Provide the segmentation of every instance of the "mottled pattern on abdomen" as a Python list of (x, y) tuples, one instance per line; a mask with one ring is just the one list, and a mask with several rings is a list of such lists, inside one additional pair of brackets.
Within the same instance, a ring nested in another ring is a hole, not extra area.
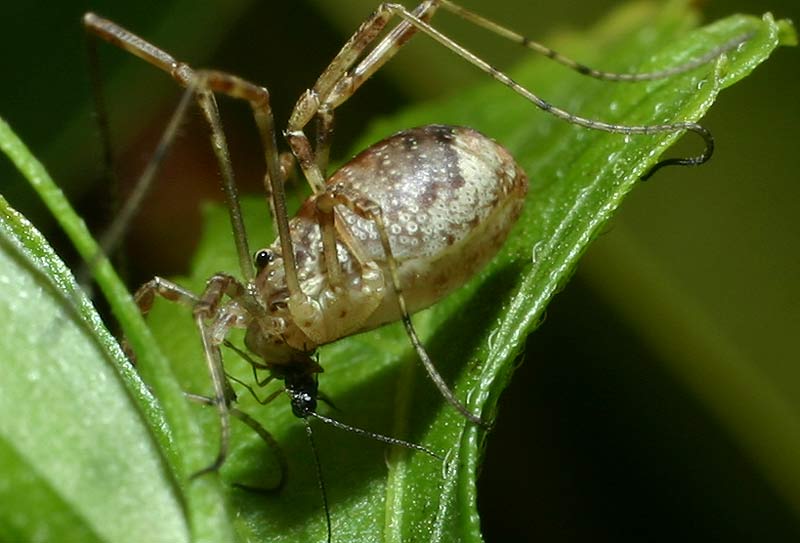
[[(428, 306), (464, 283), (497, 253), (520, 212), (528, 184), (525, 174), (506, 150), (489, 138), (470, 128), (431, 125), (401, 132), (367, 148), (330, 177), (328, 187), (345, 186), (349, 194), (357, 193), (380, 206), (398, 267), (403, 291), (412, 312)], [(291, 221), (299, 274), (305, 292), (312, 296), (325, 286), (320, 235), (312, 204), (307, 203)], [(360, 242), (367, 257), (386, 268), (386, 260), (375, 223), (339, 206), (337, 220), (343, 220), (355, 239)], [(387, 295), (380, 308), (362, 329), (368, 329), (399, 318), (391, 288), (387, 288)], [(339, 242), (339, 257), (346, 274), (357, 282), (358, 269), (345, 246)]]

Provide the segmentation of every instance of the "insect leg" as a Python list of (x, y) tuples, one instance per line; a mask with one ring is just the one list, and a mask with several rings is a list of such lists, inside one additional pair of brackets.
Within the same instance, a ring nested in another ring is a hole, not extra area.
[[(343, 77), (358, 60), (364, 52), (378, 37), (397, 9), (402, 7), (395, 4), (383, 3), (363, 22), (321, 74), (312, 88), (303, 93), (296, 104), (290, 117), (286, 132), (286, 137), (313, 192), (319, 194), (325, 190), (325, 170), (333, 120), (333, 111), (339, 104), (330, 100), (329, 95), (334, 89), (339, 87)], [(317, 134), (317, 149), (323, 156), (317, 157), (303, 129), (315, 117), (319, 120)], [(439, 0), (428, 0), (417, 7), (414, 12), (418, 16), (425, 19), (430, 18)], [(403, 41), (405, 34), (413, 33), (414, 29), (406, 24), (401, 33), (396, 27), (376, 48), (391, 38), (393, 43)], [(351, 94), (357, 89), (353, 88)]]
[(533, 40), (465, 8), (449, 0), (440, 0), (442, 8), (471, 23), (538, 53), (581, 74), (594, 78), (608, 81), (631, 82), (662, 79), (690, 71), (718, 58), (722, 54), (733, 49), (751, 37), (753, 33), (746, 33), (736, 37), (702, 55), (676, 66), (650, 72), (639, 72), (621, 73), (598, 70), (576, 61), (541, 43)]
[(192, 90), (212, 132), (212, 145), (219, 163), (243, 278), (248, 282), (255, 277), (226, 141), (213, 92), (218, 92), (250, 103), (261, 138), (267, 169), (265, 185), (281, 242), (287, 285), (291, 292), (300, 292), (289, 229), (285, 198), (284, 177), (282, 173), (288, 166), (288, 161), (280, 159), (277, 149), (274, 120), (270, 104), (269, 92), (264, 88), (231, 74), (211, 70), (195, 71), (187, 64), (178, 62), (169, 54), (114, 23), (89, 12), (84, 17), (84, 25), (88, 32), (117, 46), (143, 59), (171, 75), (179, 84)]
[[(84, 28), (90, 35), (104, 40), (140, 58), (167, 73), (181, 85), (194, 95), (211, 129), (212, 135), (212, 147), (217, 157), (222, 175), (222, 184), (227, 202), (241, 269), (244, 277), (249, 280), (254, 274), (244, 223), (242, 216), (227, 144), (213, 95), (206, 87), (203, 80), (199, 79), (191, 67), (174, 59), (171, 55), (113, 22), (102, 18), (92, 13), (87, 13), (83, 19)], [(161, 157), (157, 156), (152, 159), (156, 168), (160, 163)], [(176, 130), (171, 132), (169, 138), (175, 138)]]
[[(696, 156), (661, 160), (644, 175), (643, 180), (665, 165), (698, 165), (707, 161), (713, 153), (714, 144), (712, 135), (705, 127), (693, 122), (680, 122), (645, 125), (627, 125), (610, 123), (573, 114), (546, 101), (519, 84), (510, 77), (436, 29), (416, 13), (420, 8), (434, 4), (432, 0), (421, 5), (412, 13), (399, 4), (382, 4), (380, 8), (404, 20), (394, 30), (398, 32), (395, 44), (388, 41), (396, 34), (390, 34), (353, 69), (344, 73), (327, 95), (308, 94), (301, 98), (305, 110), (321, 107), (319, 102), (324, 99), (325, 107), (334, 108), (345, 101), (411, 37), (415, 31), (410, 26), (428, 36), (463, 59), (532, 103), (538, 108), (569, 123), (595, 130), (628, 135), (647, 135), (687, 131), (694, 132), (703, 139), (705, 147), (702, 153)], [(734, 48), (749, 37), (744, 35), (701, 57), (714, 56)], [(303, 111), (309, 118), (313, 112)], [(441, 4), (442, 0), (436, 0), (435, 5)], [(566, 62), (565, 57), (561, 57), (562, 64)], [(689, 69), (694, 66), (690, 60)]]
[(229, 416), (227, 388), (219, 347), (211, 342), (205, 320), (214, 314), (224, 291), (222, 281), (216, 277), (211, 280), (203, 296), (199, 297), (181, 286), (159, 277), (155, 277), (140, 287), (134, 295), (134, 299), (143, 315), (147, 315), (151, 309), (156, 295), (193, 309), (197, 326), (200, 331), (205, 355), (215, 392), (213, 403), (218, 408), (220, 419), (220, 445), (217, 457), (211, 465), (192, 475), (193, 478), (205, 473), (218, 470), (227, 455), (229, 436)]
[(217, 407), (220, 418), (220, 448), (216, 459), (211, 465), (194, 474), (193, 477), (216, 470), (222, 465), (227, 454), (229, 439), (229, 402), (233, 399), (223, 368), (219, 344), (223, 342), (228, 330), (235, 325), (238, 316), (235, 312), (228, 314), (220, 314), (220, 303), (225, 296), (238, 299), (243, 297), (245, 289), (236, 279), (229, 275), (219, 274), (210, 279), (202, 296), (198, 296), (184, 288), (160, 277), (155, 277), (137, 290), (134, 298), (142, 313), (146, 315), (150, 311), (156, 295), (192, 308), (196, 324), (201, 334), (202, 343), (214, 390), (214, 403)]
[(334, 117), (334, 112), (332, 108), (320, 107), (316, 114), (317, 119), (316, 134), (316, 141), (314, 154), (317, 167), (320, 171), (323, 178), (327, 178), (327, 171), (329, 160), (331, 141), (333, 133)]
[(134, 295), (134, 299), (141, 313), (146, 316), (152, 307), (156, 294), (169, 301), (178, 303), (189, 308), (193, 308), (199, 301), (199, 297), (187, 289), (177, 284), (163, 278), (156, 276), (138, 289)]
[[(337, 202), (329, 197), (330, 190), (314, 197), (316, 218), (321, 232), (322, 252), (325, 269), (326, 280), (330, 288), (330, 294), (322, 299), (315, 299), (302, 292), (290, 297), (288, 306), (296, 325), (317, 344), (323, 344), (354, 333), (369, 316), (377, 309), (384, 297), (386, 283), (383, 272), (377, 264), (366, 257), (359, 244), (346, 228), (341, 227), (342, 223), (334, 207)], [(345, 285), (343, 270), (337, 254), (337, 242), (342, 242), (350, 251), (354, 262), (359, 266), (360, 280), (357, 286)]]
[[(330, 190), (318, 198), (318, 205), (332, 207), (337, 204), (345, 206), (361, 217), (374, 222), (377, 229), (385, 256), (392, 286), (396, 296), (398, 307), (405, 330), (419, 358), (423, 364), (429, 376), (448, 403), (472, 423), (487, 428), (491, 425), (468, 410), (466, 406), (458, 400), (436, 368), (417, 334), (408, 311), (399, 277), (398, 268), (383, 219), (380, 207), (377, 203), (359, 195), (347, 194), (342, 191)], [(351, 237), (348, 246), (358, 246), (358, 241)], [(353, 254), (357, 254), (361, 251), (356, 250)]]
[[(276, 492), (281, 490), (285, 486), (288, 476), (288, 463), (284, 452), (271, 434), (257, 421), (244, 412), (235, 407), (231, 407), (229, 412), (233, 416), (251, 428), (262, 440), (273, 453), (278, 461), (280, 473), (278, 483), (271, 487), (267, 488), (256, 487), (239, 483), (234, 483), (234, 485), (245, 490), (262, 493), (267, 492)], [(189, 393), (185, 393), (186, 397), (192, 401), (208, 406), (212, 406), (216, 403), (213, 398)]]
[[(334, 84), (353, 64), (361, 53), (372, 41), (387, 22), (379, 13), (385, 8), (381, 5), (372, 17), (366, 20), (346, 44), (320, 77), (314, 88), (320, 99), (320, 105), (316, 114), (317, 119), (315, 152), (317, 165), (323, 177), (326, 178), (331, 135), (333, 126), (334, 110), (337, 104), (330, 102), (325, 95), (333, 88)], [(373, 50), (381, 50), (390, 49), (393, 53), (381, 55), (385, 64), (394, 53), (416, 30), (408, 24), (396, 26)], [(439, 0), (428, 0), (418, 6), (413, 12), (422, 19), (428, 20), (432, 17), (439, 4)], [(376, 28), (370, 28), (373, 23)]]
[(217, 274), (207, 281), (205, 292), (193, 306), (193, 317), (200, 332), (204, 353), (214, 390), (213, 402), (217, 409), (220, 421), (220, 444), (216, 459), (208, 466), (195, 473), (192, 477), (195, 478), (206, 473), (217, 471), (223, 464), (227, 456), (230, 438), (230, 403), (234, 398), (224, 370), (220, 348), (229, 329), (236, 325), (239, 316), (236, 312), (222, 313), (220, 309), (220, 303), (225, 296), (235, 299), (242, 299), (246, 289), (236, 278), (225, 274)]

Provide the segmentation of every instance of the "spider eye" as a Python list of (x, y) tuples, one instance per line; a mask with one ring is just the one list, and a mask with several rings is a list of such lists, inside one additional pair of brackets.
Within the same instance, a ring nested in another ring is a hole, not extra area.
[(260, 270), (264, 268), (273, 261), (275, 257), (273, 252), (267, 249), (261, 249), (254, 254), (254, 260), (256, 267)]

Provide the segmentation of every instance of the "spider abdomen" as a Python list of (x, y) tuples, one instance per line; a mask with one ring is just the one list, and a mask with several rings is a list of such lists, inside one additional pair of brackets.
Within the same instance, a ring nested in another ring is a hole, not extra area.
[[(466, 282), (497, 253), (520, 213), (528, 185), (526, 174), (502, 146), (473, 129), (439, 125), (429, 125), (400, 132), (369, 147), (343, 166), (328, 179), (327, 188), (372, 202), (379, 207), (398, 268), (400, 282), (410, 313), (428, 307)], [(388, 264), (375, 221), (358, 215), (344, 206), (336, 206), (337, 232), (346, 230), (368, 260), (377, 263), (383, 270), (387, 284), (378, 308), (353, 332), (368, 330), (400, 318), (398, 303), (389, 281)], [(313, 195), (290, 222), (300, 280), (304, 292), (312, 297), (327, 288), (320, 230), (314, 211)], [(337, 245), (339, 261), (349, 285), (358, 283), (361, 271), (346, 243), (340, 240)]]

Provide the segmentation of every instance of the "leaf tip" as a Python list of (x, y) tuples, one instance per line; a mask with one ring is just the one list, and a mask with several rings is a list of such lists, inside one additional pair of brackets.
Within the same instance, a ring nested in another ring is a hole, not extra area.
[[(782, 19), (777, 21), (778, 33), (778, 40), (780, 45), (787, 46), (798, 46), (798, 36), (793, 22), (789, 19)], [(772, 14), (768, 12), (762, 18), (767, 22), (774, 22)]]

